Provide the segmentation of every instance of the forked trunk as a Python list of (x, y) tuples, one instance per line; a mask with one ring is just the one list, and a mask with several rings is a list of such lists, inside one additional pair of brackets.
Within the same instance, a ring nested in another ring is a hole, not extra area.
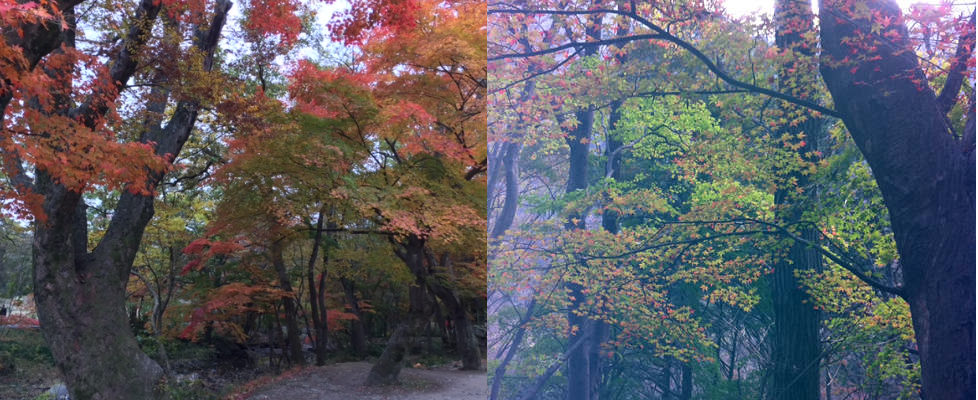
[[(37, 223), (33, 245), (35, 297), (42, 331), (58, 367), (63, 373), (73, 400), (153, 399), (163, 397), (159, 387), (164, 371), (160, 366), (141, 351), (130, 329), (125, 308), (125, 289), (132, 260), (123, 252), (104, 252), (88, 253), (84, 214), (85, 208), (76, 194), (64, 191), (51, 195), (51, 204), (61, 203), (62, 208), (48, 208), (48, 223)], [(73, 227), (64, 230), (57, 227)]]

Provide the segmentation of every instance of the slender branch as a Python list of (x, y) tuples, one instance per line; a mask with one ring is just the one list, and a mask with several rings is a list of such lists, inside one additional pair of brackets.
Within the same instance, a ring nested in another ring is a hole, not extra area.
[(530, 51), (522, 53), (509, 53), (488, 57), (488, 61), (497, 61), (507, 59), (527, 58), (559, 52), (568, 49), (573, 48), (577, 49), (607, 45), (623, 44), (638, 40), (659, 39), (665, 39), (664, 35), (654, 34), (643, 34), (639, 35), (635, 35), (615, 38), (583, 42), (569, 42), (562, 45), (534, 51)]
[(804, 244), (817, 251), (853, 274), (858, 278), (872, 287), (884, 292), (899, 296), (904, 299), (906, 294), (902, 287), (894, 287), (886, 285), (861, 272), (853, 265), (832, 252), (817, 244), (796, 235), (785, 228), (779, 225), (749, 218), (745, 220), (765, 226), (773, 228), (781, 235), (800, 243)]
[[(668, 41), (685, 50), (695, 57), (720, 79), (734, 86), (789, 102), (835, 118), (841, 118), (841, 114), (835, 110), (824, 107), (813, 102), (792, 96), (773, 90), (757, 86), (734, 78), (698, 49), (690, 43), (677, 37), (634, 12), (609, 9), (571, 10), (524, 9), (489, 9), (488, 14), (521, 14), (528, 15), (537, 14), (574, 16), (579, 15), (610, 14), (625, 16), (656, 32), (656, 38)], [(523, 54), (512, 54), (493, 57), (489, 59), (526, 57), (526, 54), (539, 53), (539, 51)], [(642, 34), (628, 37), (608, 40), (619, 44), (620, 39), (636, 38)]]

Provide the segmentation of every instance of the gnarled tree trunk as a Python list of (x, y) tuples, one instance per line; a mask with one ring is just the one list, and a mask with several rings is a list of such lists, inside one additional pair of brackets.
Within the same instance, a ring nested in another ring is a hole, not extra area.
[[(35, 295), (42, 330), (57, 365), (64, 375), (73, 400), (151, 399), (160, 397), (159, 384), (164, 370), (140, 350), (129, 328), (124, 307), (125, 289), (144, 229), (154, 213), (154, 197), (123, 191), (105, 234), (93, 251), (88, 251), (85, 205), (79, 193), (53, 180), (47, 172), (40, 168), (36, 172), (33, 184), (21, 177), (11, 178), (20, 185), (26, 185), (44, 197), (43, 210), (47, 218), (36, 222), (33, 247)], [(134, 73), (137, 65), (136, 54), (143, 47), (161, 6), (159, 2), (144, 0), (140, 4), (132, 25), (110, 67), (111, 82), (121, 87)], [(189, 137), (200, 106), (193, 100), (179, 101), (165, 126), (160, 126), (160, 121), (149, 121), (147, 131), (139, 138), (142, 143), (154, 143), (157, 156), (178, 154)], [(202, 68), (209, 71), (213, 64), (213, 55), (231, 3), (226, 0), (218, 0), (209, 27), (199, 30), (194, 44), (205, 56)], [(90, 129), (107, 109), (99, 101), (111, 101), (118, 87), (106, 93), (100, 92), (77, 108), (58, 111), (75, 117)], [(149, 189), (155, 188), (163, 177), (153, 173), (146, 184)], [(71, 101), (62, 106), (70, 108)]]
[[(34, 249), (35, 298), (43, 334), (59, 368), (64, 374), (72, 399), (151, 399), (162, 396), (156, 389), (163, 375), (163, 368), (141, 351), (129, 327), (125, 306), (125, 288), (132, 260), (125, 250), (109, 253), (89, 254), (86, 248), (85, 210), (77, 193), (61, 190), (48, 196), (46, 211), (49, 217), (46, 223), (37, 223), (33, 245)], [(48, 178), (42, 172), (38, 179), (39, 186), (46, 186)], [(146, 210), (145, 221), (152, 213), (151, 199)], [(75, 227), (68, 230), (60, 227)]]

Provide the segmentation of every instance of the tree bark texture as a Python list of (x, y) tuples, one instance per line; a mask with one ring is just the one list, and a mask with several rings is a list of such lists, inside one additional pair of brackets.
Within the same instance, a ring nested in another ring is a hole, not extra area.
[[(849, 132), (871, 167), (888, 209), (903, 271), (903, 294), (910, 306), (922, 370), (922, 397), (929, 399), (975, 399), (975, 163), (973, 135), (963, 135), (967, 140), (957, 139), (919, 65), (902, 22), (890, 25), (877, 36), (867, 37), (853, 44), (859, 32), (869, 32), (872, 18), (891, 18), (900, 22), (900, 9), (893, 0), (858, 0), (873, 12), (869, 16), (851, 15), (844, 0), (820, 0), (820, 31), (822, 47), (821, 74)], [(857, 44), (860, 58), (853, 61), (845, 58)]]
[[(771, 279), (774, 325), (771, 333), (772, 355), (772, 388), (770, 392), (772, 400), (819, 400), (820, 335), (820, 313), (813, 307), (813, 303), (796, 275), (797, 271), (821, 271), (821, 256), (815, 249), (794, 241), (786, 241), (789, 248), (786, 254), (777, 255), (773, 264), (774, 270)], [(779, 67), (779, 85), (782, 92), (801, 98), (814, 98), (817, 73), (814, 54), (815, 45), (813, 18), (810, 1), (781, 0), (775, 4), (776, 45), (789, 56)], [(775, 195), (779, 221), (787, 225), (805, 222), (803, 213), (815, 202), (817, 194), (808, 175), (794, 168), (783, 177), (784, 181)], [(823, 123), (809, 111), (799, 106), (783, 103), (781, 107), (786, 122), (779, 130), (779, 136), (790, 135), (792, 142), (805, 141), (796, 151), (801, 162), (813, 163), (818, 161), (813, 155)], [(817, 243), (818, 232), (813, 223), (799, 224), (800, 236)], [(806, 190), (801, 195), (796, 192), (796, 186)], [(731, 355), (731, 374), (734, 367)]]

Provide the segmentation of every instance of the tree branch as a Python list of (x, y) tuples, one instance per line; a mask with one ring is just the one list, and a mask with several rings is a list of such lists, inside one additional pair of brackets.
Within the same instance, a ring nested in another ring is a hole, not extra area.
[[(673, 35), (667, 31), (632, 11), (624, 11), (612, 9), (572, 10), (523, 9), (490, 9), (487, 14), (518, 14), (529, 15), (536, 14), (573, 16), (578, 15), (613, 14), (628, 17), (657, 33), (656, 38), (668, 41), (685, 50), (695, 57), (720, 79), (733, 86), (772, 97), (807, 108), (825, 115), (841, 119), (841, 114), (835, 110), (824, 107), (813, 102), (792, 96), (773, 90), (764, 88), (735, 79), (715, 63), (707, 56), (690, 43)], [(525, 57), (522, 53), (491, 57), (490, 60), (505, 58)], [(622, 39), (635, 38), (643, 35), (607, 40), (619, 43)]]
[(975, 16), (975, 12), (973, 11), (966, 29), (960, 36), (958, 40), (956, 52), (951, 64), (946, 82), (939, 95), (937, 101), (942, 113), (947, 114), (955, 104), (961, 87), (964, 80), (964, 75), (967, 69), (968, 60), (974, 50), (976, 36), (974, 26), (976, 21)]

